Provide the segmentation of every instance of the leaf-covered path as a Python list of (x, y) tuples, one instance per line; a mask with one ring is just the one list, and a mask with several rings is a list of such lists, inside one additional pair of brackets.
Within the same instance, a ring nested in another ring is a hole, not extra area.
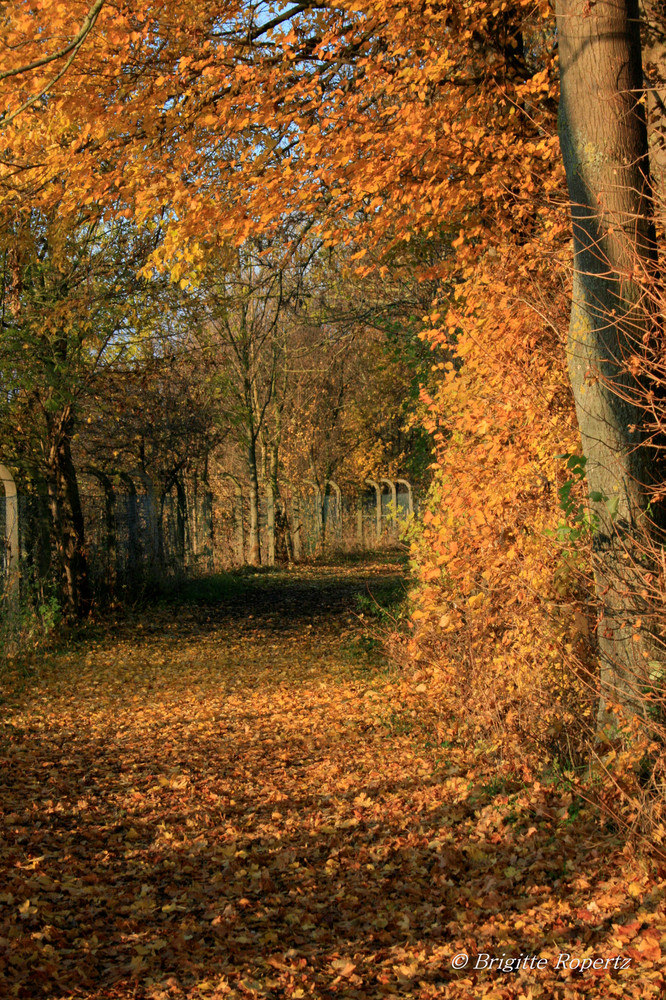
[[(381, 564), (259, 575), (205, 603), (157, 608), (56, 655), (22, 695), (5, 706), (1, 747), (3, 824), (0, 889), (0, 996), (24, 998), (284, 998), (383, 997), (659, 997), (663, 988), (662, 944), (666, 948), (663, 887), (607, 837), (555, 789), (529, 790), (489, 783), (475, 770), (472, 750), (436, 745), (418, 719), (428, 688), (387, 665), (358, 629), (358, 595), (399, 584), (398, 568)], [(450, 966), (459, 952), (510, 958), (545, 955), (548, 966), (508, 972)], [(581, 960), (604, 956), (604, 968), (555, 967), (561, 952)], [(609, 955), (630, 959), (627, 971), (609, 967)]]

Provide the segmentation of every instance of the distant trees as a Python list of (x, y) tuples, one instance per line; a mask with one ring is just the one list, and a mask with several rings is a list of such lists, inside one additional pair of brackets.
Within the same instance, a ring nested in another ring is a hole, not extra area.
[[(242, 463), (249, 486), (249, 560), (254, 566), (260, 563), (259, 519), (260, 478), (274, 483), (280, 438), (281, 416), (286, 397), (288, 342), (288, 302), (294, 290), (288, 287), (289, 278), (280, 267), (269, 266), (248, 246), (237, 251), (225, 274), (214, 267), (208, 268), (198, 291), (192, 298), (190, 309), (201, 350), (213, 361), (222, 410), (218, 419), (226, 424), (242, 452)], [(268, 464), (275, 468), (272, 476), (268, 476)]]
[[(76, 59), (67, 76), (2, 132), (2, 178), (13, 199), (48, 218), (76, 220), (92, 204), (111, 218), (132, 218), (139, 231), (155, 235), (147, 270), (163, 268), (183, 287), (182, 301), (169, 306), (179, 341), (201, 359), (203, 427), (218, 406), (217, 430), (250, 480), (252, 560), (258, 560), (259, 483), (277, 493), (280, 473), (316, 479), (387, 456), (405, 423), (396, 387), (424, 417), (438, 447), (438, 471), (460, 465), (457, 447), (475, 454), (486, 470), (501, 455), (506, 471), (506, 505), (514, 504), (520, 469), (533, 467), (535, 481), (557, 481), (555, 432), (571, 441), (571, 416), (557, 330), (565, 292), (568, 227), (562, 211), (564, 182), (556, 131), (560, 57), (562, 91), (560, 131), (574, 226), (574, 293), (568, 359), (594, 516), (600, 527), (592, 540), (604, 683), (617, 686), (650, 655), (646, 635), (635, 642), (636, 602), (630, 592), (650, 557), (625, 559), (662, 518), (660, 477), (650, 445), (662, 421), (653, 365), (661, 307), (644, 114), (638, 4), (632, 0), (557, 0), (557, 33), (546, 0), (424, 4), (411, 0), (346, 7), (294, 4), (279, 11), (234, 0), (196, 6), (187, 0), (161, 5), (148, 0), (127, 10), (99, 9), (87, 59)], [(38, 13), (18, 2), (10, 4), (0, 38), (12, 66), (22, 48), (33, 53), (30, 30)], [(443, 534), (437, 556), (464, 593), (475, 585), (474, 568), (447, 554)], [(525, 353), (533, 350), (540, 383), (558, 382), (537, 414)], [(496, 499), (482, 492), (468, 500), (483, 524)], [(62, 37), (73, 38), (76, 19), (53, 4)], [(420, 336), (439, 351), (430, 364), (414, 348)], [(156, 454), (176, 448), (152, 433)], [(498, 501), (493, 531), (505, 540)], [(20, 99), (7, 88), (6, 108), (15, 110)], [(182, 331), (186, 312), (193, 331), (189, 341)], [(527, 431), (538, 426), (543, 439), (535, 444)], [(382, 305), (382, 281), (392, 292)]]
[(105, 371), (116, 362), (122, 350), (116, 340), (132, 325), (132, 299), (140, 284), (135, 273), (145, 258), (148, 241), (139, 238), (127, 223), (104, 224), (98, 214), (82, 212), (78, 220), (61, 222), (53, 213), (27, 212), (17, 215), (3, 232), (2, 327), (0, 331), (0, 430), (3, 442), (3, 455), (45, 486), (57, 559), (67, 605), (72, 614), (85, 614), (90, 603), (83, 519), (72, 448), (79, 426), (82, 405), (95, 394)]
[(386, 336), (370, 325), (378, 310), (371, 301), (353, 302), (362, 285), (341, 267), (341, 261), (316, 243), (294, 260), (285, 262), (277, 244), (269, 255), (250, 243), (239, 250), (225, 271), (214, 261), (200, 273), (196, 288), (185, 295), (185, 306), (200, 355), (215, 370), (214, 383), (219, 406), (218, 420), (238, 449), (238, 468), (248, 484), (249, 520), (248, 538), (250, 563), (260, 562), (259, 529), (261, 491), (270, 495), (269, 510), (282, 509), (281, 484), (296, 484), (307, 478), (321, 486), (336, 474), (361, 480), (378, 465), (391, 460), (381, 438), (391, 420), (401, 426), (405, 417), (401, 407), (404, 387), (413, 376), (412, 368), (391, 352)]
[(82, 214), (76, 225), (33, 211), (5, 235), (2, 326), (0, 333), (0, 427), (3, 459), (19, 469), (25, 486), (30, 483), (47, 497), (49, 531), (58, 579), (69, 614), (86, 615), (91, 599), (88, 558), (92, 525), (85, 523), (80, 476), (92, 474), (102, 485), (148, 475), (158, 513), (169, 491), (176, 489), (180, 521), (185, 517), (185, 493), (210, 490), (209, 473), (212, 461), (247, 484), (250, 562), (260, 563), (260, 496), (271, 496), (282, 534), (286, 526), (282, 487), (309, 479), (321, 483), (337, 474), (352, 480), (396, 459), (387, 448), (386, 427), (400, 427), (406, 418), (400, 402), (415, 372), (399, 358), (381, 327), (388, 305), (377, 306), (345, 263), (316, 243), (291, 262), (277, 244), (268, 251), (252, 243), (200, 264), (196, 282), (179, 287), (144, 267), (161, 233), (139, 233), (130, 221), (105, 222), (94, 212)]

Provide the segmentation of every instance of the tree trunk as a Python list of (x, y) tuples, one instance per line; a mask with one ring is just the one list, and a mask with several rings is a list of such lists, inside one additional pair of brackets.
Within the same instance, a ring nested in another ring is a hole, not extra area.
[(248, 447), (248, 469), (250, 485), (249, 490), (249, 549), (248, 560), (250, 565), (257, 566), (261, 565), (261, 556), (259, 530), (259, 485), (256, 448), (256, 441), (252, 437)]
[(301, 536), (301, 504), (298, 491), (293, 488), (291, 502), (291, 517), (290, 522), (289, 535), (291, 542), (290, 548), (292, 560), (297, 563), (301, 558), (302, 551)]
[(268, 565), (274, 565), (276, 560), (276, 551), (283, 547), (283, 541), (277, 537), (279, 531), (284, 529), (284, 525), (277, 514), (280, 501), (278, 478), (279, 459), (279, 446), (275, 441), (270, 448), (270, 460), (266, 482), (267, 488), (267, 559)]
[[(645, 283), (656, 279), (656, 261), (643, 93), (638, 4), (632, 0), (557, 0), (556, 7), (561, 76), (559, 131), (571, 206), (574, 246), (574, 282), (567, 357), (596, 525), (593, 529), (593, 556), (596, 592), (600, 608), (598, 629), (601, 687), (599, 722), (604, 725), (609, 701), (635, 708), (650, 656), (650, 638), (643, 634), (634, 639), (634, 626), (639, 610), (642, 537), (651, 530), (648, 519), (649, 484), (655, 480), (654, 454), (645, 442), (643, 403), (645, 388), (632, 372), (631, 358), (645, 353), (652, 328), (651, 309), (645, 294)], [(649, 517), (661, 520), (664, 511), (652, 509)]]
[(187, 511), (186, 495), (184, 485), (180, 479), (176, 478), (175, 482), (177, 499), (176, 510), (176, 531), (177, 555), (181, 568), (185, 569), (187, 548), (186, 541)]
[[(75, 470), (72, 460), (68, 434), (56, 432), (48, 448), (47, 460), (49, 475), (48, 488), (52, 527), (62, 574), (64, 596), (67, 612), (74, 617), (85, 617), (90, 610), (91, 598), (85, 543), (84, 522)], [(62, 423), (58, 430), (62, 432)]]

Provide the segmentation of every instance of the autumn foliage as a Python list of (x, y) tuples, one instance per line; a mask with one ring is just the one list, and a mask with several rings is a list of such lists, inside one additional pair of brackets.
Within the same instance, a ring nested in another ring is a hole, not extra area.
[[(92, 736), (75, 743), (88, 761), (109, 744), (119, 700), (133, 784), (123, 776), (110, 808), (82, 792), (83, 778), (54, 772), (74, 815), (100, 809), (121, 887), (116, 954), (123, 955), (118, 990), (143, 977), (158, 998), (210, 995), (401, 995), (419, 997), (619, 996), (623, 984), (610, 974), (496, 986), (490, 979), (438, 978), (444, 947), (420, 942), (445, 935), (461, 949), (530, 948), (574, 934), (580, 948), (631, 951), (649, 975), (630, 978), (627, 996), (659, 996), (664, 914), (647, 897), (648, 875), (618, 875), (632, 851), (613, 836), (629, 832), (662, 852), (664, 751), (663, 670), (647, 658), (635, 705), (618, 705), (614, 729), (599, 726), (599, 639), (604, 601), (591, 569), (602, 541), (594, 508), (610, 498), (589, 496), (565, 349), (573, 278), (569, 202), (557, 135), (558, 67), (553, 12), (546, 1), (352, 0), (335, 5), (251, 6), (238, 0), (94, 6), (15, 2), (0, 29), (4, 122), (0, 135), (0, 204), (7, 327), (3, 344), (33, 343), (29, 376), (17, 382), (9, 349), (2, 353), (11, 416), (63, 401), (60, 438), (33, 429), (11, 454), (25, 463), (44, 452), (103, 455), (106, 465), (154, 465), (166, 483), (175, 468), (232, 478), (249, 469), (255, 502), (259, 486), (339, 471), (351, 480), (409, 459), (418, 424), (431, 436), (432, 456), (418, 518), (409, 531), (412, 577), (407, 614), (393, 621), (391, 669), (370, 684), (346, 677), (329, 625), (320, 628), (321, 655), (313, 655), (307, 624), (282, 592), (283, 620), (298, 619), (293, 665), (283, 661), (285, 636), (264, 621), (255, 663), (234, 645), (234, 614), (253, 654), (256, 635), (231, 599), (231, 623), (189, 624), (198, 642), (174, 653), (149, 637), (137, 637), (140, 722), (129, 718), (124, 685), (134, 645), (104, 646), (83, 666)], [(31, 895), (17, 904), (21, 926), (9, 936), (26, 947), (47, 996), (58, 944), (71, 948), (74, 932), (60, 913), (40, 932), (38, 893), (72, 889), (86, 917), (87, 964), (62, 966), (63, 989), (87, 988), (106, 966), (96, 888), (112, 898), (115, 884), (97, 865), (86, 890), (80, 866), (72, 887), (49, 871), (31, 877)], [(663, 638), (663, 547), (648, 530), (625, 607), (647, 609), (627, 626), (638, 643), (646, 627)], [(651, 328), (632, 364), (654, 440), (663, 435), (661, 340)], [(107, 257), (117, 248), (132, 273), (78, 274), (81, 227), (92, 227)], [(38, 849), (60, 805), (40, 792), (36, 831), (15, 799), (13, 851), (27, 838)], [(629, 275), (655, 328), (664, 311), (660, 286), (651, 270)], [(169, 713), (146, 707), (155, 689), (183, 716), (164, 770), (159, 735)], [(48, 732), (57, 709), (21, 704), (20, 725)], [(226, 905), (190, 895), (195, 870), (217, 881)], [(58, 733), (69, 740), (78, 715), (74, 688), (65, 687)], [(581, 845), (592, 829), (612, 843), (611, 871), (597, 846), (583, 861)], [(219, 951), (223, 934), (234, 954), (215, 981), (202, 978)], [(143, 410), (169, 398), (171, 417), (154, 432)], [(91, 330), (85, 315), (97, 290), (106, 326)], [(60, 56), (93, 15), (65, 74)], [(220, 745), (220, 724), (246, 755), (239, 761)], [(114, 363), (97, 379), (100, 335)], [(59, 289), (47, 323), (44, 275)], [(69, 473), (39, 460), (61, 491)], [(140, 879), (153, 865), (159, 868), (159, 893)], [(170, 963), (189, 967), (182, 982), (165, 978)], [(205, 750), (211, 739), (223, 776), (212, 773)], [(333, 599), (333, 632), (350, 638)], [(139, 340), (113, 354), (128, 326)], [(205, 446), (183, 445), (186, 425)], [(263, 308), (271, 323), (247, 332)], [(204, 956), (187, 957), (196, 935)], [(379, 805), (391, 768), (398, 776)], [(97, 667), (105, 704), (97, 709)], [(380, 923), (369, 917), (388, 898)]]
[[(485, 709), (476, 713), (478, 732), (514, 734), (514, 752), (579, 754), (590, 707), (590, 670), (593, 659), (594, 612), (585, 580), (586, 539), (556, 532), (564, 517), (559, 491), (567, 482), (566, 456), (579, 453), (564, 365), (563, 336), (566, 323), (568, 229), (555, 119), (558, 88), (552, 13), (547, 3), (477, 1), (468, 5), (364, 2), (323, 8), (301, 5), (276, 11), (227, 2), (198, 7), (181, 0), (168, 7), (147, 2), (122, 9), (103, 6), (67, 73), (58, 79), (44, 56), (59, 51), (61, 38), (75, 38), (90, 12), (83, 6), (16, 4), (2, 31), (7, 64), (20, 84), (6, 89), (8, 115), (32, 103), (3, 127), (5, 212), (15, 227), (25, 205), (72, 222), (79, 212), (101, 212), (104, 219), (130, 218), (157, 235), (144, 275), (157, 263), (185, 288), (250, 238), (280, 239), (285, 250), (299, 246), (305, 235), (323, 248), (342, 246), (359, 279), (395, 276), (395, 253), (418, 242), (409, 266), (419, 280), (440, 286), (422, 321), (422, 337), (444, 356), (423, 399), (435, 444), (434, 484), (415, 557), (420, 582), (415, 617), (440, 670), (460, 672), (459, 695)], [(48, 13), (52, 34), (34, 33)]]
[[(422, 323), (422, 337), (440, 352), (432, 388), (422, 395), (435, 444), (434, 484), (415, 557), (420, 584), (415, 615), (439, 668), (461, 677), (452, 687), (478, 707), (476, 729), (506, 735), (506, 752), (579, 756), (590, 705), (594, 612), (585, 578), (588, 539), (566, 522), (560, 490), (581, 491), (562, 456), (579, 454), (564, 365), (563, 340), (567, 294), (568, 227), (555, 121), (558, 90), (553, 16), (548, 3), (373, 3), (249, 10), (243, 3), (215, 3), (202, 8), (181, 0), (168, 7), (146, 2), (125, 8), (103, 7), (67, 73), (56, 78), (46, 57), (79, 31), (90, 11), (84, 6), (14, 4), (2, 40), (12, 87), (7, 82), (3, 207), (14, 229), (24, 210), (56, 213), (64, 226), (82, 212), (129, 220), (156, 235), (144, 276), (156, 265), (187, 289), (251, 238), (280, 239), (285, 253), (312, 239), (323, 249), (342, 246), (359, 279), (395, 276), (395, 253), (418, 243), (409, 265), (418, 280), (440, 286)], [(34, 31), (48, 13), (52, 34)]]
[[(660, 898), (663, 886), (616, 836), (608, 835), (566, 782), (523, 783), (502, 775), (479, 748), (433, 740), (423, 721), (438, 689), (430, 680), (418, 682), (359, 648), (354, 599), (396, 582), (396, 566), (376, 564), (367, 567), (309, 568), (236, 583), (209, 603), (154, 608), (89, 636), (85, 650), (61, 650), (39, 668), (39, 688), (14, 697), (2, 749), (3, 849), (0, 859), (0, 936), (7, 960), (0, 968), (3, 993), (24, 1000), (85, 996), (87, 1000), (225, 1000), (231, 998), (405, 997), (409, 1000), (520, 1000), (527, 995), (583, 1000), (617, 996), (656, 1000), (663, 994), (666, 921)], [(515, 963), (510, 971), (473, 966), (482, 953)], [(546, 960), (541, 969), (515, 966), (527, 955)], [(453, 956), (470, 955), (468, 968), (452, 969)]]
[(564, 516), (558, 504), (558, 491), (566, 477), (566, 464), (559, 455), (577, 451), (571, 401), (563, 379), (563, 347), (556, 328), (545, 324), (520, 294), (510, 260), (492, 254), (476, 269), (447, 314), (450, 324), (460, 323), (453, 361), (446, 364), (438, 394), (428, 400), (431, 426), (436, 444), (434, 484), (415, 552), (419, 570), (417, 654), (440, 681), (442, 704), (449, 706), (448, 724), (460, 727), (469, 738), (493, 744), (503, 760), (538, 763), (555, 751), (567, 752), (566, 740), (577, 741), (589, 698), (571, 670), (575, 647), (585, 646), (585, 609), (576, 611), (577, 583), (570, 550), (554, 537)]

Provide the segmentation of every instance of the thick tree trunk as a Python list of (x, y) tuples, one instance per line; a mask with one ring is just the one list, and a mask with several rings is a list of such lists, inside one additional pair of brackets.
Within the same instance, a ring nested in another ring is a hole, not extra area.
[[(651, 311), (644, 289), (656, 277), (655, 251), (642, 77), (638, 4), (632, 0), (557, 0), (556, 7), (561, 73), (560, 138), (571, 205), (574, 245), (573, 297), (568, 345), (568, 366), (574, 396), (593, 510), (598, 520), (593, 543), (596, 592), (600, 607), (598, 634), (601, 675), (600, 723), (605, 721), (608, 701), (635, 707), (651, 653), (649, 636), (634, 637), (639, 604), (640, 539), (648, 527), (649, 484), (654, 481), (653, 452), (646, 446), (641, 405), (644, 388), (632, 371), (631, 359), (643, 354), (651, 331)], [(660, 519), (663, 512), (652, 510), (649, 517)]]

